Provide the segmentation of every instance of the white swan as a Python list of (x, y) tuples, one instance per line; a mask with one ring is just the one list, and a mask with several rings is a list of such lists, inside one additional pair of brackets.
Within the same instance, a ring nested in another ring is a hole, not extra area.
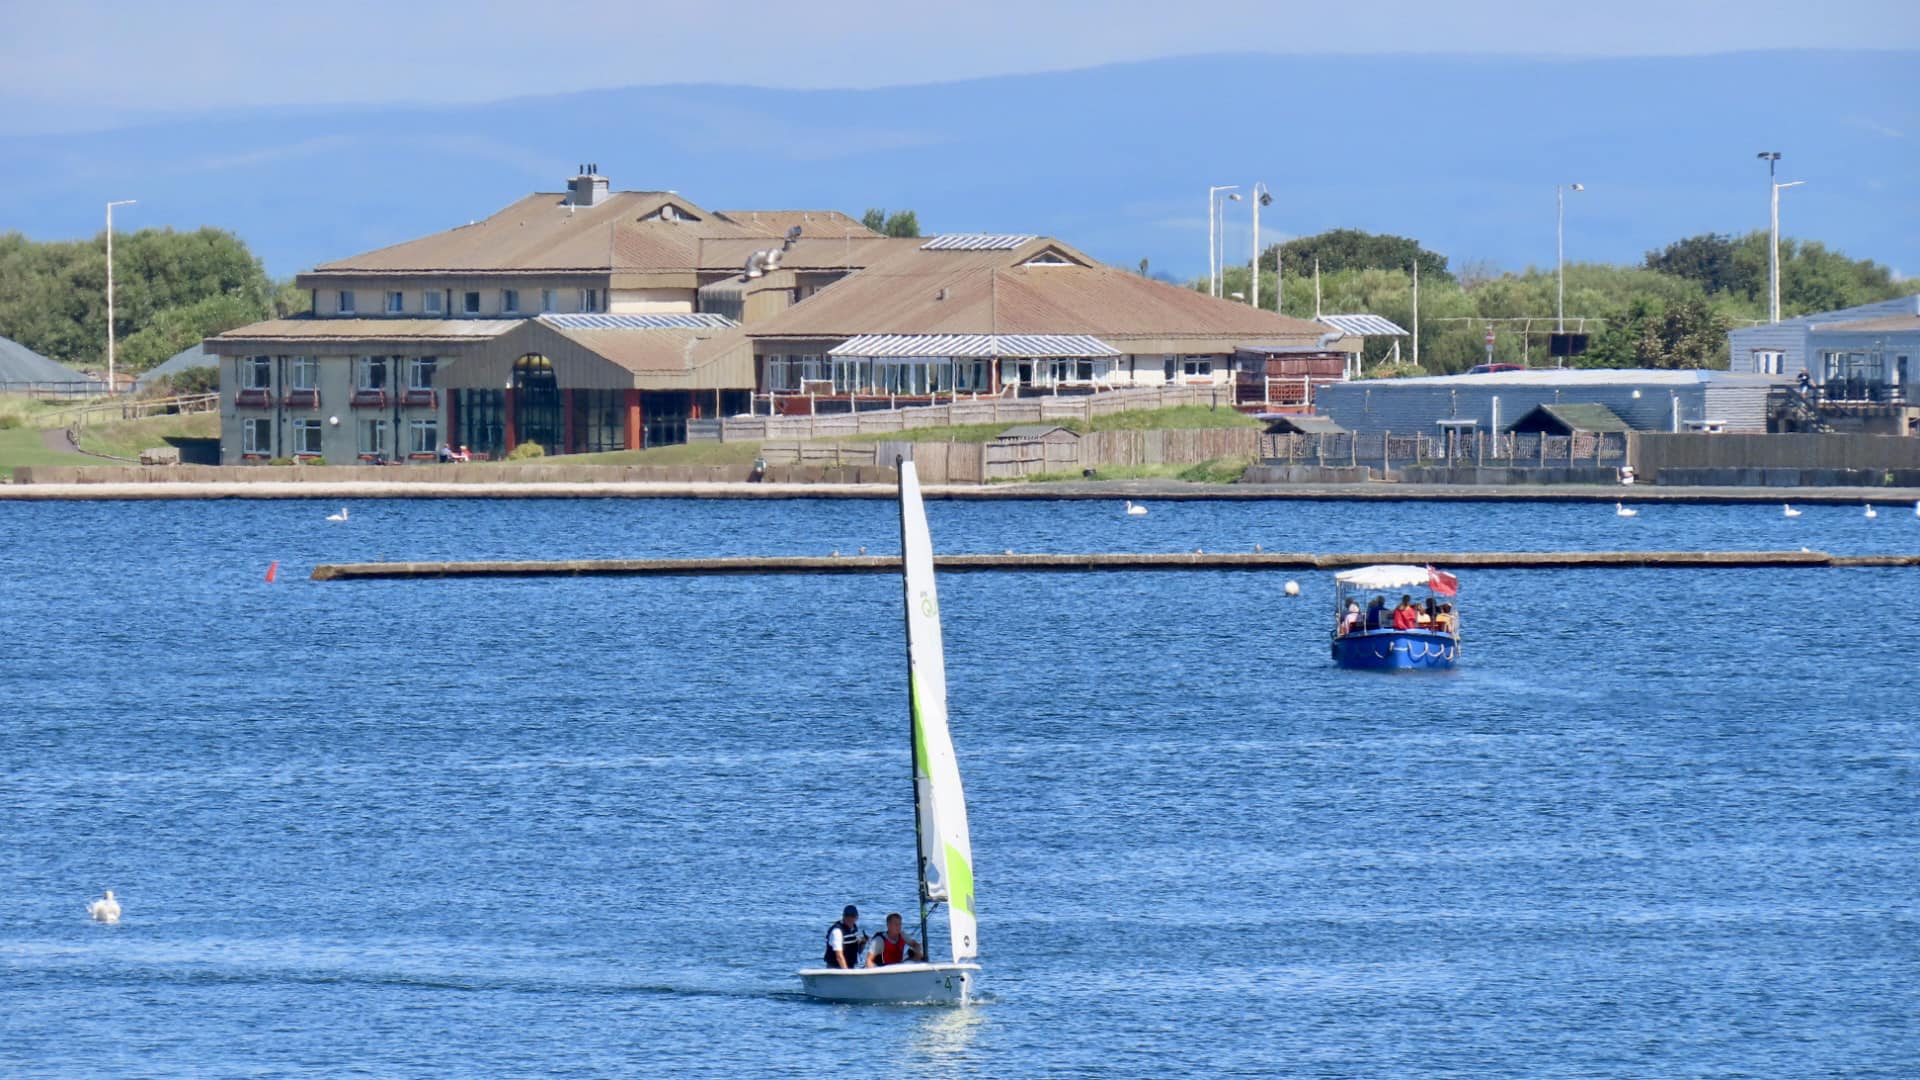
[(347, 522), (349, 519), (349, 512), (347, 508), (342, 507), (337, 514), (328, 515), (325, 520), (329, 522)]
[(88, 906), (88, 913), (93, 920), (105, 923), (116, 923), (120, 920), (122, 911), (121, 906), (115, 898), (112, 889), (107, 889), (103, 898), (92, 901)]
[(1791, 518), (1801, 516), (1802, 511), (1794, 509), (1790, 504), (1783, 504), (1783, 516)]
[(1633, 508), (1626, 508), (1623, 504), (1616, 502), (1616, 516), (1623, 517), (1636, 517), (1639, 511)]
[(1868, 519), (1873, 519), (1877, 518), (1878, 514), (1871, 504), (1865, 504), (1864, 517)]
[(1149, 513), (1148, 509), (1143, 505), (1137, 505), (1129, 500), (1125, 502), (1125, 513), (1130, 516), (1144, 516)]

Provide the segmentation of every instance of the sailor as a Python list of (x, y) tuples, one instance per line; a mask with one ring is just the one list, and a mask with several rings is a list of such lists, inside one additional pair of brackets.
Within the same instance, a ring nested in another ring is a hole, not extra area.
[(885, 933), (872, 939), (865, 966), (876, 967), (902, 963), (910, 960), (920, 962), (925, 962), (925, 953), (921, 943), (904, 933), (902, 916), (898, 913), (890, 913), (885, 920)]
[(858, 966), (861, 953), (870, 938), (861, 932), (858, 923), (858, 911), (855, 905), (849, 904), (843, 910), (842, 917), (830, 925), (827, 933), (824, 959), (827, 966), (837, 968), (853, 968)]

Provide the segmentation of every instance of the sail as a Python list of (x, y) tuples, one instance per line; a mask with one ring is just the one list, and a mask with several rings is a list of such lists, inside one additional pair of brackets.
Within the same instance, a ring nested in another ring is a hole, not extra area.
[(935, 584), (931, 541), (914, 464), (907, 460), (899, 464), (906, 626), (909, 658), (917, 828), (920, 848), (922, 900), (947, 902), (953, 961), (960, 962), (978, 955), (971, 848), (962, 786), (949, 728), (942, 634)]

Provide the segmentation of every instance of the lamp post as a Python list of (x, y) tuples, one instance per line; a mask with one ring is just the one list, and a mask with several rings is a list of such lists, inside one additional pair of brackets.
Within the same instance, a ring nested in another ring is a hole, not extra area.
[(1769, 298), (1769, 322), (1776, 323), (1780, 322), (1779, 221), (1779, 193), (1783, 188), (1802, 185), (1804, 181), (1781, 183), (1775, 177), (1777, 163), (1782, 156), (1780, 152), (1758, 152), (1757, 158), (1768, 162), (1769, 170), (1770, 198)]
[[(1261, 252), (1259, 226), (1260, 207), (1272, 204), (1272, 194), (1263, 181), (1253, 186), (1252, 217), (1251, 307), (1259, 308), (1259, 290), (1258, 263)], [(1276, 252), (1276, 266), (1278, 270), (1278, 256)]]
[[(1209, 269), (1209, 296), (1218, 296), (1220, 289), (1218, 246), (1216, 242), (1216, 223), (1218, 219), (1218, 193), (1225, 191), (1235, 191), (1239, 185), (1222, 185), (1209, 187), (1208, 223), (1209, 247), (1208, 265)], [(1237, 200), (1239, 196), (1234, 194), (1229, 197)]]
[(106, 291), (107, 313), (107, 349), (108, 369), (107, 392), (110, 395), (116, 392), (115, 371), (115, 351), (116, 347), (115, 324), (115, 306), (113, 276), (113, 212), (115, 207), (135, 204), (136, 200), (109, 201), (105, 204), (106, 222)]
[(1557, 302), (1556, 333), (1564, 334), (1564, 195), (1569, 190), (1577, 192), (1584, 191), (1584, 184), (1573, 183), (1556, 186), (1557, 282)]

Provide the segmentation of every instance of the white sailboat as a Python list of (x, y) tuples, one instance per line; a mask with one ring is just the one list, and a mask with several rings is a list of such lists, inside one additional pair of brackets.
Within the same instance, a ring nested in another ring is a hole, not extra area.
[[(868, 968), (808, 968), (799, 972), (805, 994), (816, 998), (852, 1002), (965, 1004), (971, 996), (981, 967), (972, 961), (978, 953), (971, 850), (964, 796), (949, 729), (943, 643), (935, 583), (931, 541), (913, 462), (899, 461), (899, 474), (911, 745), (920, 887), (920, 939), (926, 947), (928, 960)], [(947, 906), (951, 960), (933, 963), (937, 951), (926, 936), (929, 910), (942, 903)]]

